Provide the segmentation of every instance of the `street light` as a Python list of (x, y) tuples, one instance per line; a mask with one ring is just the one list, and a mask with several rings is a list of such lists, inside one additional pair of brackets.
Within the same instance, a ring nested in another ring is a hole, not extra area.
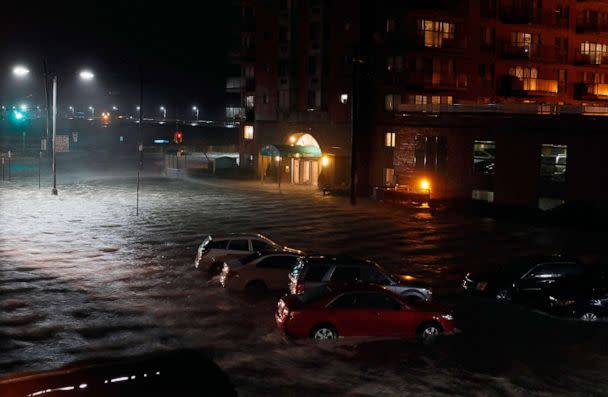
[(30, 72), (28, 68), (22, 65), (16, 65), (13, 69), (13, 75), (14, 75), (19, 78), (23, 78), (29, 74)]
[(165, 107), (164, 106), (160, 106), (160, 111), (163, 112), (163, 118), (166, 118), (167, 114), (167, 111)]
[(26, 112), (28, 109), (28, 105), (24, 103), (19, 106), (19, 107), (21, 111)]
[(89, 106), (88, 108), (91, 112), (93, 118), (94, 116), (94, 108), (93, 106)]
[(198, 107), (194, 106), (193, 105), (192, 109), (195, 113), (196, 111), (196, 119), (198, 122), (199, 118), (199, 111)]
[(74, 107), (73, 106), (69, 106), (68, 108), (72, 113), (73, 117), (75, 113)]
[(85, 69), (86, 70), (83, 70), (79, 73), (80, 79), (86, 81), (90, 81), (95, 77), (94, 73), (89, 70)]
[(119, 110), (118, 109), (118, 107), (116, 106), (112, 106), (112, 110), (115, 111)]

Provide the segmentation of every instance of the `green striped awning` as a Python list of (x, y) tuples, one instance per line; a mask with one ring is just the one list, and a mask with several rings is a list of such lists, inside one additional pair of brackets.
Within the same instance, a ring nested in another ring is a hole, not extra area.
[(300, 157), (317, 158), (322, 156), (322, 152), (318, 147), (310, 145), (308, 146), (293, 145), (295, 146), (287, 145), (267, 145), (261, 149), (260, 154), (267, 156), (296, 157)]

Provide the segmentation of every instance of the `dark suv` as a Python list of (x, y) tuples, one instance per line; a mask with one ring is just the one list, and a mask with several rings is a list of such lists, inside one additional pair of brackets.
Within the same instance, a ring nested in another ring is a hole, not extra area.
[(300, 293), (311, 288), (326, 284), (361, 282), (381, 285), (390, 291), (410, 300), (415, 299), (430, 301), (432, 297), (432, 291), (429, 286), (419, 282), (410, 276), (390, 274), (375, 262), (368, 260), (359, 260), (344, 256), (321, 256), (308, 256), (302, 259), (292, 270), (289, 277), (290, 281), (289, 288), (292, 294)]
[(539, 299), (544, 288), (559, 280), (580, 275), (585, 271), (584, 265), (575, 259), (557, 255), (544, 257), (533, 257), (521, 259), (510, 265), (500, 267), (490, 271), (478, 273), (467, 273), (462, 283), (463, 288), (470, 292), (493, 295), (499, 301), (508, 302), (514, 300), (523, 301)]

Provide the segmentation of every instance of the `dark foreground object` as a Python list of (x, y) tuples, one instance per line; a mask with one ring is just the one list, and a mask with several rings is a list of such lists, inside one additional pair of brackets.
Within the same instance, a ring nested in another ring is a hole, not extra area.
[(173, 395), (186, 396), (237, 396), (236, 392), (226, 374), (214, 363), (199, 352), (192, 350), (181, 350), (133, 358), (114, 360), (92, 360), (72, 364), (57, 370), (19, 374), (0, 380), (0, 395), (4, 397), (48, 396), (110, 396), (114, 397), (125, 396), (169, 396)]

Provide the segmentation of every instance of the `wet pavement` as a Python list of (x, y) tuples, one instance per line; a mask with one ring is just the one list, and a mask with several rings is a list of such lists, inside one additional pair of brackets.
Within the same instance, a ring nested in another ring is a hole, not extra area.
[[(191, 348), (204, 350), (231, 377), (241, 395), (463, 395), (606, 395), (608, 391), (608, 323), (590, 324), (552, 318), (539, 312), (462, 297), (458, 285), (465, 272), (502, 262), (515, 255), (563, 252), (587, 256), (601, 253), (606, 234), (598, 232), (508, 222), (419, 208), (383, 207), (364, 201), (356, 208), (349, 207), (344, 199), (299, 191), (279, 192), (272, 186), (257, 187), (252, 183), (174, 180), (147, 176), (142, 183), (139, 217), (135, 215), (135, 178), (132, 172), (114, 175), (64, 177), (58, 197), (52, 197), (47, 188), (39, 191), (33, 178), (15, 178), (0, 185), (0, 371), (3, 376), (12, 372), (55, 368), (67, 363), (98, 356), (124, 356), (160, 350)], [(306, 341), (286, 342), (274, 328), (272, 315), (277, 295), (254, 301), (209, 284), (192, 266), (196, 248), (205, 235), (229, 232), (260, 232), (288, 246), (316, 252), (343, 253), (376, 259), (392, 271), (418, 276), (433, 283), (437, 300), (454, 305), (462, 333), (428, 348), (403, 340), (356, 339), (321, 345)]]

